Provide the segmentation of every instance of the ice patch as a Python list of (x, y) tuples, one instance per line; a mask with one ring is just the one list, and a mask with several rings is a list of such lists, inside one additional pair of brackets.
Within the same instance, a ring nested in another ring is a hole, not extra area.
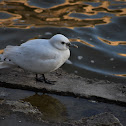
[(83, 56), (78, 56), (78, 60), (84, 59), (83, 58)]

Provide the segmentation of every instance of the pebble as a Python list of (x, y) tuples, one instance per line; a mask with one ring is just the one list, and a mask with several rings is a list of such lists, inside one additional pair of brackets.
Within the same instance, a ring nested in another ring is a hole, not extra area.
[(110, 61), (114, 61), (114, 58), (110, 58)]
[(73, 72), (77, 74), (78, 72), (79, 71), (75, 71)]
[(95, 61), (93, 60), (91, 60), (91, 63), (95, 63)]
[(52, 33), (50, 32), (45, 32), (45, 35), (52, 35)]

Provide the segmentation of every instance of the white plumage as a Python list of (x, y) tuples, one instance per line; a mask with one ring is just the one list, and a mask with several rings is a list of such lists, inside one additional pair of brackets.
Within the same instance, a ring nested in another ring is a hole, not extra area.
[[(69, 47), (70, 46), (72, 45), (68, 39), (63, 35), (59, 34), (56, 34), (58, 35), (54, 35), (51, 39), (38, 39), (30, 40), (25, 43), (24, 43), (19, 46), (8, 46), (4, 49), (4, 53), (0, 55), (1, 60), (0, 65), (0, 69), (10, 67), (14, 67), (18, 66), (26, 70), (33, 72), (37, 74), (44, 74), (53, 71), (57, 69), (62, 65), (63, 65), (65, 61), (69, 58), (70, 54)], [(73, 46), (75, 46), (74, 44)]]

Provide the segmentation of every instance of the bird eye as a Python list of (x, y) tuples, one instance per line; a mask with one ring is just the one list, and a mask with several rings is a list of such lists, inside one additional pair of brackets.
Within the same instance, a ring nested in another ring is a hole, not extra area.
[(61, 44), (65, 44), (65, 42), (61, 42)]

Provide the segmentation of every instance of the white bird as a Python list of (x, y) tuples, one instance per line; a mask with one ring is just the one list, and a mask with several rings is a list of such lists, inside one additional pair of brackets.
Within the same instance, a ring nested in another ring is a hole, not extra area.
[[(12, 67), (19, 67), (25, 70), (31, 71), (32, 72), (36, 74), (36, 80), (39, 81), (44, 81), (45, 83), (52, 84), (52, 82), (47, 80), (44, 75), (46, 73), (51, 72), (57, 69), (64, 64), (64, 62), (68, 59), (70, 55), (70, 51), (69, 48), (70, 46), (77, 47), (76, 45), (70, 43), (69, 39), (64, 36), (65, 35), (60, 34), (56, 34), (50, 39), (38, 39), (30, 40), (25, 43), (24, 43), (19, 46), (7, 46), (4, 50), (2, 54), (0, 54), (0, 69)], [(43, 76), (43, 80), (42, 78), (38, 78), (38, 74), (42, 74)]]

